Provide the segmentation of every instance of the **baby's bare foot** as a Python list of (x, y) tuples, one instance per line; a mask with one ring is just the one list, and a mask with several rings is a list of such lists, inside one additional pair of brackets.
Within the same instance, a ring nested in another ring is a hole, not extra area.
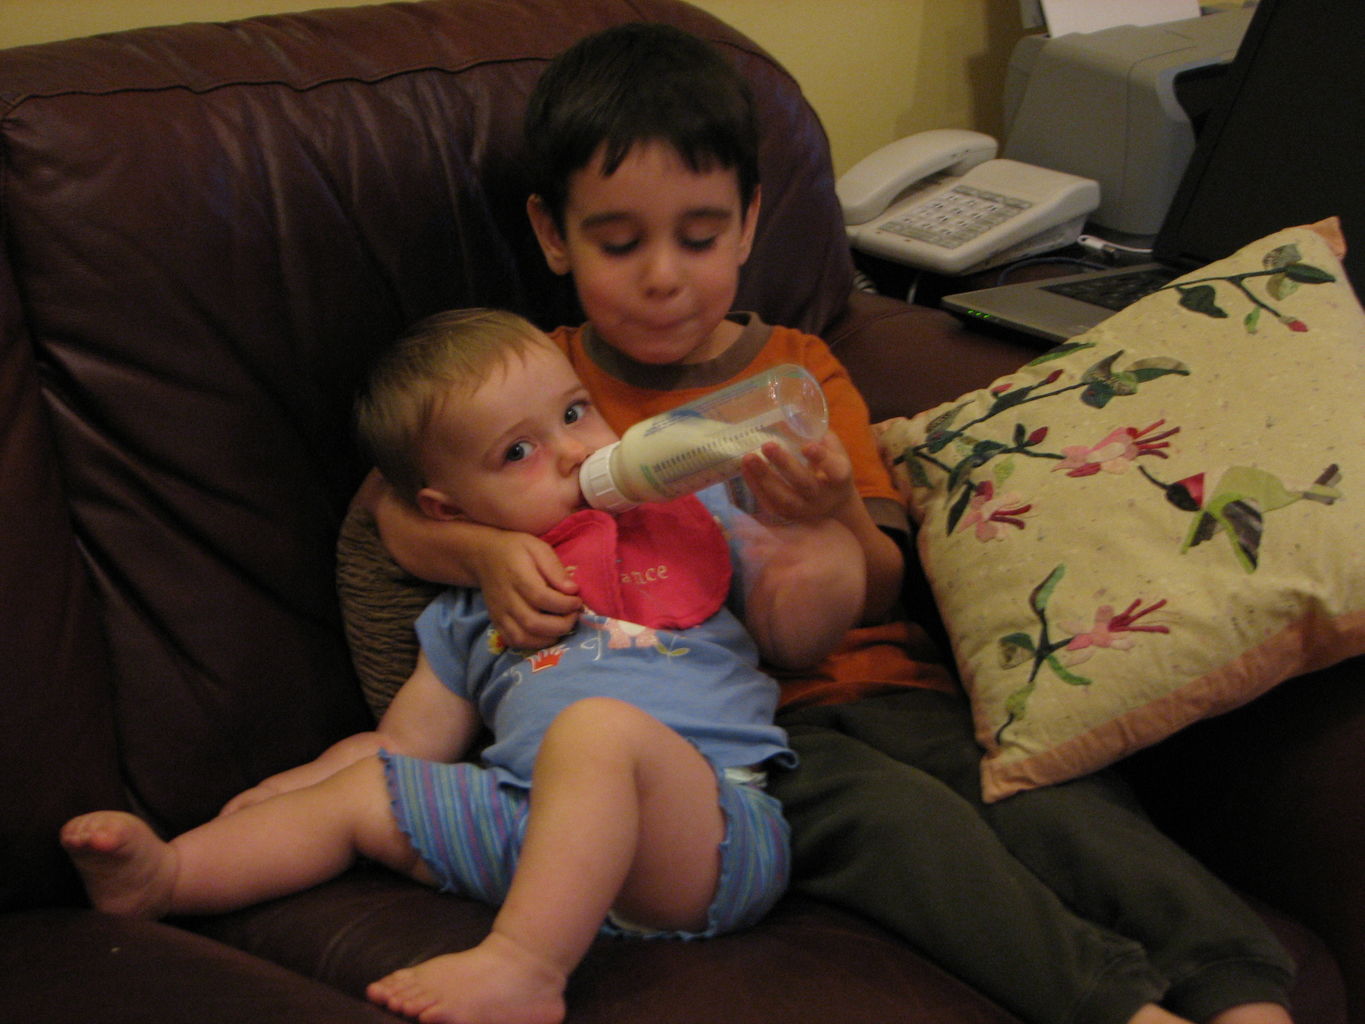
[(1146, 1004), (1129, 1020), (1128, 1024), (1191, 1024), (1185, 1018), (1181, 1018), (1154, 1004)]
[(552, 965), (498, 933), (492, 933), (479, 946), (464, 952), (436, 957), (410, 968), (400, 970), (370, 985), (366, 994), (371, 1001), (426, 1024), (561, 1024), (566, 1012), (563, 993), (567, 978)]
[(1279, 1004), (1269, 1003), (1248, 1003), (1235, 1006), (1211, 1018), (1209, 1024), (1292, 1024), (1292, 1018), (1287, 1009)]
[(176, 856), (172, 848), (158, 837), (145, 822), (131, 814), (115, 811), (100, 811), (74, 818), (64, 825), (60, 834), (61, 842), (81, 875), (90, 900), (97, 909), (113, 914), (158, 919), (168, 913), (176, 874)]

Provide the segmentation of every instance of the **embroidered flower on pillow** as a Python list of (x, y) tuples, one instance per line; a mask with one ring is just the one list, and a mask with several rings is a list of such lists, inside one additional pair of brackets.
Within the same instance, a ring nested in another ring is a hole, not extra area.
[[(892, 466), (905, 465), (914, 487), (940, 489), (948, 510), (944, 528), (950, 533), (964, 525), (974, 526), (979, 540), (1000, 538), (999, 523), (1022, 528), (1021, 517), (1033, 507), (1016, 494), (996, 495), (1014, 472), (1017, 459), (1049, 460), (1072, 477), (1090, 476), (1106, 468), (1112, 473), (1125, 471), (1129, 462), (1142, 455), (1165, 457), (1166, 440), (1179, 428), (1151, 437), (1162, 421), (1142, 429), (1127, 427), (1112, 429), (1097, 443), (1049, 446), (1044, 443), (1059, 435), (1052, 425), (1024, 419), (1023, 406), (1039, 403), (1068, 403), (1078, 399), (1084, 406), (1103, 410), (1111, 401), (1137, 395), (1144, 386), (1169, 375), (1187, 376), (1190, 370), (1178, 360), (1163, 358), (1141, 359), (1115, 371), (1123, 351), (1117, 351), (1088, 366), (1075, 380), (1066, 380), (1064, 370), (1056, 369), (1035, 383), (1018, 385), (1008, 382), (990, 389), (987, 409), (962, 424), (956, 423), (970, 403), (959, 404), (934, 418), (928, 425), (923, 442), (907, 446), (891, 458)], [(1067, 347), (1071, 354), (1092, 347), (1088, 342)], [(979, 480), (983, 470), (993, 465), (993, 479)], [(1034, 361), (1031, 367), (1057, 357), (1053, 354)], [(1040, 418), (1048, 415), (1046, 406), (1033, 414)]]

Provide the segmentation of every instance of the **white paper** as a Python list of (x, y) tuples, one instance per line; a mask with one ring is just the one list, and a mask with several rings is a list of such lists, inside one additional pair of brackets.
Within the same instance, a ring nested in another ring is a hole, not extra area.
[(1091, 32), (1121, 25), (1148, 25), (1201, 16), (1199, 0), (1040, 0), (1049, 34), (1054, 37), (1074, 32)]

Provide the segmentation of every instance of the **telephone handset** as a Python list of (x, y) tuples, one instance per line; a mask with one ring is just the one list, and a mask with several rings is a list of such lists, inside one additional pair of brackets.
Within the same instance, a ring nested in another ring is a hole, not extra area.
[(851, 244), (860, 251), (943, 274), (962, 274), (1067, 245), (1079, 235), (1087, 215), (1099, 206), (1099, 187), (1096, 181), (1007, 159), (994, 159), (997, 143), (988, 135), (967, 130), (936, 129), (903, 138), (866, 157), (842, 176), (836, 186)]

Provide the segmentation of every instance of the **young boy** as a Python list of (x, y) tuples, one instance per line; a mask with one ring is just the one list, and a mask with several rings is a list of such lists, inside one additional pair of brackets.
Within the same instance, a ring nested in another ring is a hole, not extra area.
[[(968, 703), (905, 623), (887, 619), (904, 571), (900, 548), (884, 530), (905, 536), (907, 523), (870, 440), (865, 404), (821, 341), (729, 311), (755, 229), (759, 203), (753, 116), (743, 82), (727, 62), (705, 44), (663, 26), (628, 26), (585, 39), (551, 64), (530, 102), (525, 133), (537, 184), (528, 211), (550, 267), (572, 276), (589, 323), (554, 333), (615, 429), (778, 362), (802, 362), (823, 382), (834, 428), (855, 468), (852, 480), (814, 479), (776, 452), (749, 465), (745, 478), (761, 499), (791, 520), (832, 513), (861, 541), (868, 567), (862, 623), (816, 671), (785, 675), (780, 715), (801, 766), (773, 781), (793, 828), (794, 886), (877, 920), (1029, 1023), (1187, 1020), (1284, 1024), (1293, 964), (1260, 919), (1215, 878), (1157, 831), (1110, 772), (984, 805)], [(536, 538), (465, 527), (432, 529), (370, 491), (385, 542), (401, 564), (422, 576), (483, 587), (495, 620), (522, 643), (544, 643), (571, 626), (581, 607), (572, 582)]]
[[(466, 519), (543, 536), (565, 564), (575, 565), (585, 604), (576, 630), (547, 651), (508, 650), (476, 592), (444, 592), (417, 621), (423, 654), (375, 732), (353, 736), (234, 799), (220, 817), (165, 844), (131, 814), (104, 811), (71, 820), (61, 834), (97, 908), (148, 917), (225, 911), (316, 885), (365, 856), (423, 882), (502, 905), (487, 939), (471, 951), (438, 957), (373, 983), (368, 996), (389, 1009), (428, 1021), (553, 1022), (563, 1018), (565, 981), (598, 932), (705, 936), (744, 927), (766, 912), (785, 886), (789, 850), (779, 804), (760, 790), (766, 765), (792, 763), (783, 733), (771, 723), (778, 694), (742, 624), (725, 607), (732, 583), (727, 539), (701, 500), (691, 497), (612, 515), (584, 508), (577, 473), (586, 455), (615, 439), (559, 349), (533, 327), (508, 313), (473, 311), (435, 317), (386, 356), (360, 409), (361, 433), (393, 488), (433, 520)], [(837, 523), (779, 529), (792, 548), (767, 550), (740, 602), (754, 613), (749, 626), (767, 656), (797, 662), (820, 657), (853, 619), (816, 598), (831, 589), (845, 607), (855, 606), (864, 584), (855, 542)], [(449, 763), (466, 754), (482, 722), (494, 730), (481, 767)]]

